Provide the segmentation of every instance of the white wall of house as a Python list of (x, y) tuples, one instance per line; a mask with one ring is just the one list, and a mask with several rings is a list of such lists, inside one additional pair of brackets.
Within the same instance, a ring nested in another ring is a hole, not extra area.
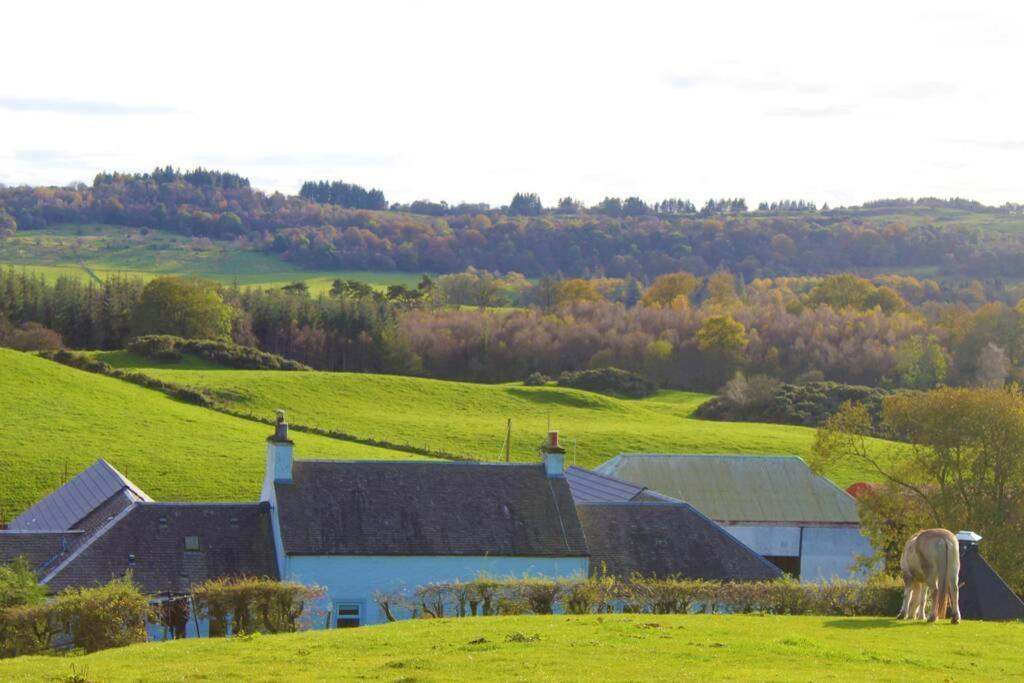
[(873, 552), (869, 540), (861, 534), (858, 526), (813, 526), (751, 525), (722, 525), (729, 533), (755, 551), (764, 556), (800, 557), (800, 581), (816, 581), (834, 578), (857, 578), (861, 573), (850, 572), (857, 555), (869, 555)]
[(538, 577), (557, 578), (586, 577), (588, 572), (588, 557), (541, 558), (537, 557), (455, 556), (315, 556), (289, 555), (285, 561), (285, 578), (307, 584), (313, 584), (325, 587), (335, 615), (339, 605), (359, 606), (360, 626), (381, 623), (387, 620), (373, 597), (374, 593), (406, 591), (410, 595), (418, 587), (431, 582), (469, 581), (484, 575), (495, 577)]

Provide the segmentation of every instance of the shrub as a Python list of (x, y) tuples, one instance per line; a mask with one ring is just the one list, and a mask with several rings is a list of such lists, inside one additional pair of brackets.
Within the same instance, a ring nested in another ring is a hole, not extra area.
[(658, 387), (651, 381), (635, 373), (616, 368), (598, 368), (574, 372), (565, 372), (558, 376), (558, 385), (566, 387), (630, 398), (643, 398), (654, 394)]
[(54, 637), (62, 632), (68, 636), (72, 646), (90, 652), (144, 641), (146, 637), (145, 625), (149, 614), (148, 600), (128, 577), (113, 580), (104, 586), (93, 588), (68, 589), (49, 601), (6, 608), (0, 612), (0, 655), (9, 656), (42, 652), (49, 648)]
[(25, 557), (17, 557), (8, 564), (0, 566), (0, 609), (24, 605), (32, 605), (42, 602), (46, 594), (46, 588), (39, 584), (30, 564)]
[(299, 630), (300, 618), (309, 607), (309, 603), (323, 595), (324, 589), (295, 582), (279, 581), (265, 578), (231, 577), (207, 581), (193, 588), (194, 608), (199, 618), (210, 618), (210, 636), (225, 635), (229, 616), (233, 634), (264, 632), (270, 633), (291, 632)]
[(882, 398), (892, 393), (884, 389), (830, 382), (808, 382), (801, 384), (785, 384), (764, 376), (753, 376), (748, 378), (738, 374), (723, 387), (722, 395), (702, 404), (693, 414), (704, 419), (738, 421), (754, 421), (807, 426), (820, 426), (847, 401), (866, 405), (876, 425), (880, 415)]
[(0, 344), (16, 350), (25, 351), (33, 351), (59, 349), (63, 347), (63, 339), (59, 333), (36, 322), (28, 322), (15, 329), (0, 335)]
[(546, 386), (550, 380), (548, 376), (538, 372), (532, 372), (524, 381), (524, 386)]
[(169, 335), (146, 335), (131, 339), (127, 346), (128, 350), (151, 359), (163, 362), (177, 362), (184, 353), (192, 354), (209, 361), (230, 367), (242, 369), (289, 370), (295, 371), (311, 369), (301, 363), (253, 348), (223, 341), (199, 339), (185, 339)]

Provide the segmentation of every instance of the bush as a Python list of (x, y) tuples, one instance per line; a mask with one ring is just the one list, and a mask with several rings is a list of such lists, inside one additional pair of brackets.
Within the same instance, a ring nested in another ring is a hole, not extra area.
[(57, 349), (63, 348), (63, 340), (61, 335), (55, 331), (35, 322), (26, 322), (18, 328), (0, 333), (0, 346), (6, 346), (13, 349), (23, 351), (35, 351)]
[(816, 427), (821, 425), (847, 401), (866, 405), (876, 425), (880, 415), (882, 398), (893, 393), (884, 389), (830, 382), (809, 382), (802, 384), (786, 384), (764, 376), (754, 376), (747, 378), (739, 374), (723, 387), (722, 395), (702, 404), (694, 413), (697, 417), (714, 420), (768, 422)]
[(11, 607), (0, 611), (0, 656), (11, 656), (42, 652), (49, 648), (54, 637), (59, 634), (67, 634), (73, 647), (90, 652), (146, 641), (145, 625), (150, 612), (148, 600), (128, 577), (114, 580), (104, 586), (93, 588), (68, 589), (49, 601), (36, 604)]
[(127, 346), (128, 350), (151, 359), (163, 362), (178, 362), (184, 353), (195, 355), (206, 360), (230, 367), (241, 369), (285, 370), (298, 371), (311, 369), (301, 363), (253, 348), (222, 341), (210, 340), (188, 339), (167, 335), (145, 335), (130, 340)]
[(323, 588), (305, 585), (295, 582), (279, 581), (265, 578), (234, 577), (210, 580), (193, 588), (194, 608), (199, 618), (210, 618), (210, 636), (225, 635), (229, 617), (232, 634), (264, 632), (269, 633), (293, 632), (299, 629), (300, 619), (312, 601), (322, 596), (326, 592)]
[(538, 372), (533, 372), (524, 381), (524, 386), (546, 386), (550, 380), (548, 376)]
[(654, 394), (657, 389), (655, 383), (635, 373), (616, 368), (600, 368), (573, 372), (565, 372), (558, 376), (558, 385), (566, 387), (630, 398), (643, 398)]

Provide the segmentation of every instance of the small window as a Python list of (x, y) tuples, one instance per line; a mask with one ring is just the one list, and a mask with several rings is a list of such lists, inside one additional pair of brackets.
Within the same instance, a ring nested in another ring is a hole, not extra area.
[(336, 611), (335, 628), (349, 628), (358, 627), (361, 622), (361, 605), (358, 603), (336, 603)]
[(198, 536), (185, 536), (185, 551), (200, 551), (200, 542)]

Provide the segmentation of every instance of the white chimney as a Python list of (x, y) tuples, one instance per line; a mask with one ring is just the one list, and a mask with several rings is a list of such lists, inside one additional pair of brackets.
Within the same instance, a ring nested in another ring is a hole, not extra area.
[(283, 410), (276, 410), (277, 416), (274, 434), (267, 438), (266, 469), (266, 479), (275, 483), (292, 483), (293, 443), (289, 438), (288, 427)]
[(547, 477), (552, 478), (564, 477), (564, 467), (565, 449), (559, 445), (559, 438), (558, 431), (548, 431), (547, 441), (541, 448), (541, 454)]

